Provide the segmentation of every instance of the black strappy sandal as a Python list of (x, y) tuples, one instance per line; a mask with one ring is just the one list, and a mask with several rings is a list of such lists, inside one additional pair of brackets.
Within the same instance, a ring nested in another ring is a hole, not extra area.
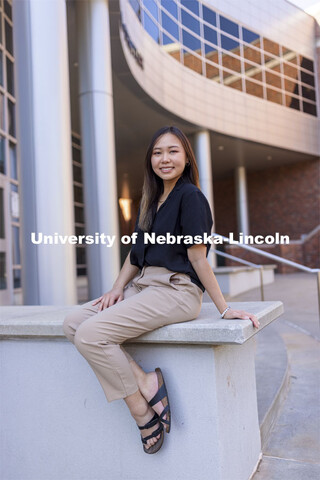
[[(144, 438), (141, 435), (141, 440), (143, 444), (143, 448), (145, 453), (150, 454), (156, 453), (161, 447), (163, 443), (164, 437), (163, 426), (159, 419), (159, 417), (157, 413), (155, 413), (155, 414), (151, 420), (143, 426), (141, 426), (137, 425), (140, 430), (142, 430), (150, 428), (155, 425), (159, 422), (159, 428), (157, 429), (148, 436)], [(144, 447), (147, 443), (147, 439), (148, 440), (155, 437), (159, 435), (160, 434), (161, 435), (157, 442), (153, 445), (148, 448)]]
[[(171, 425), (171, 413), (169, 401), (168, 394), (162, 373), (161, 368), (156, 368), (155, 371), (157, 375), (159, 388), (157, 392), (153, 398), (147, 403), (152, 407), (160, 401), (164, 404), (164, 408), (159, 417), (160, 421), (165, 427), (167, 433), (171, 432), (170, 431)], [(164, 415), (166, 415), (167, 419), (163, 419)]]

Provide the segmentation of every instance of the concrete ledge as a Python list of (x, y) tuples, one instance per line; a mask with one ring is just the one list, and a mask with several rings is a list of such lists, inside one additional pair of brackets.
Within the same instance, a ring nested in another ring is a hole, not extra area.
[[(260, 320), (260, 330), (254, 329), (250, 320), (222, 320), (218, 312), (212, 303), (203, 303), (200, 314), (197, 319), (187, 322), (179, 323), (163, 327), (131, 340), (130, 343), (199, 344), (221, 345), (226, 344), (242, 344), (283, 313), (283, 304), (279, 301), (267, 301), (263, 302), (234, 302), (228, 303), (234, 308), (253, 312)], [(74, 307), (40, 306), (9, 306), (1, 308), (0, 333), (0, 338), (22, 338), (65, 337), (62, 328), (64, 318)]]

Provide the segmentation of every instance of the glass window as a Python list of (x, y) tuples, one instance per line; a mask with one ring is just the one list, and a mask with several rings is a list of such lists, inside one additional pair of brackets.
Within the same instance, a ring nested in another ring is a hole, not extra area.
[(3, 71), (3, 53), (1, 49), (0, 52), (0, 82), (1, 86), (4, 86)]
[(317, 116), (317, 114), (316, 105), (303, 101), (303, 112), (308, 113), (312, 115)]
[(222, 63), (223, 67), (227, 68), (236, 72), (241, 73), (241, 63), (240, 59), (235, 58), (229, 55), (223, 53), (222, 56)]
[(206, 77), (211, 79), (219, 83), (220, 81), (219, 68), (216, 66), (209, 64), (211, 63), (206, 63)]
[(216, 14), (215, 12), (204, 5), (202, 5), (203, 15), (203, 20), (209, 23), (214, 26), (216, 26)]
[(246, 88), (246, 93), (256, 96), (260, 98), (263, 98), (263, 89), (262, 85), (248, 80), (246, 78), (245, 82)]
[(202, 74), (202, 61), (200, 58), (193, 55), (191, 53), (184, 50), (183, 53), (184, 65), (188, 68), (192, 69), (194, 71), (200, 74)]
[(85, 235), (85, 228), (82, 226), (75, 226), (75, 235), (79, 236), (81, 235)]
[(5, 32), (6, 48), (9, 52), (12, 56), (13, 54), (13, 43), (12, 28), (10, 24), (6, 21), (5, 22)]
[(299, 95), (299, 87), (297, 83), (286, 78), (284, 78), (284, 89), (289, 93)]
[(80, 138), (79, 138), (74, 135), (72, 135), (72, 142), (76, 144), (77, 145), (81, 146), (81, 142)]
[(206, 44), (205, 45), (205, 55), (209, 60), (219, 64), (219, 58), (217, 49), (210, 45)]
[(19, 269), (13, 269), (13, 287), (14, 289), (21, 288), (21, 270)]
[(255, 63), (260, 65), (262, 63), (261, 60), (261, 52), (259, 51), (249, 47), (250, 46), (243, 45), (244, 54), (244, 58)]
[(83, 188), (79, 186), (75, 185), (73, 186), (74, 192), (74, 201), (76, 202), (83, 203)]
[(0, 136), (0, 173), (5, 174), (6, 174), (6, 169), (5, 152), (5, 138), (2, 136)]
[(301, 82), (302, 82), (309, 85), (315, 87), (314, 76), (303, 71), (300, 72), (301, 78)]
[(196, 0), (181, 0), (181, 5), (182, 5), (194, 13), (198, 16), (199, 16), (199, 2)]
[(9, 143), (9, 147), (10, 165), (10, 172), (11, 178), (17, 180), (18, 178), (17, 165), (16, 150), (16, 146), (14, 143), (10, 142)]
[(162, 25), (164, 30), (165, 30), (178, 40), (179, 40), (179, 31), (177, 23), (175, 22), (167, 15), (162, 11), (161, 13), (162, 21)]
[(243, 27), (242, 28), (242, 35), (243, 39), (245, 42), (253, 44), (255, 46), (260, 48), (260, 36), (257, 34)]
[(3, 290), (7, 289), (6, 270), (6, 253), (4, 252), (0, 252), (0, 290)]
[(173, 0), (161, 0), (161, 5), (173, 16), (177, 19), (178, 17), (177, 5), (176, 4)]
[(145, 11), (143, 13), (144, 23), (144, 27), (145, 29), (154, 40), (158, 43), (159, 43), (159, 30), (157, 26), (151, 18), (147, 15)]
[(204, 26), (204, 37), (207, 41), (212, 43), (216, 45), (218, 45), (217, 33), (216, 30), (213, 29), (205, 25)]
[(80, 163), (81, 163), (81, 151), (80, 149), (73, 146), (72, 147), (72, 160), (77, 162)]
[(263, 47), (266, 52), (271, 53), (271, 54), (276, 56), (280, 56), (280, 45), (268, 39), (264, 38), (263, 39)]
[(228, 72), (223, 70), (223, 81), (224, 85), (228, 86), (237, 90), (243, 91), (242, 90), (242, 78), (237, 75), (231, 74), (231, 72)]
[(300, 63), (301, 67), (312, 72), (314, 72), (314, 65), (313, 61), (305, 57), (301, 57)]
[(259, 81), (263, 81), (262, 74), (262, 72), (260, 68), (248, 63), (244, 62), (245, 72), (245, 73), (248, 77)]
[(6, 60), (6, 64), (7, 82), (7, 89), (10, 94), (14, 96), (14, 70), (13, 63), (7, 56)]
[(2, 30), (2, 14), (0, 11), (0, 44), (3, 45)]
[(191, 30), (199, 35), (200, 35), (200, 24), (198, 20), (194, 17), (185, 11), (183, 10), (181, 10), (181, 18), (183, 26), (184, 26)]
[(221, 47), (226, 50), (232, 50), (234, 54), (235, 53), (239, 55), (240, 53), (239, 42), (236, 41), (222, 34), (221, 35)]
[(266, 78), (266, 82), (267, 84), (281, 89), (281, 77), (274, 74), (268, 71), (265, 72)]
[(4, 96), (1, 92), (0, 94), (0, 128), (3, 130), (5, 130), (5, 117), (4, 112)]
[(4, 0), (4, 10), (6, 15), (8, 16), (11, 21), (12, 19), (12, 8), (9, 2), (7, 1), (9, 0)]
[(297, 109), (295, 110), (300, 110), (300, 103), (298, 98), (287, 95), (285, 96), (286, 100), (286, 106), (290, 108)]
[(150, 13), (158, 23), (159, 20), (158, 15), (158, 7), (154, 0), (143, 0), (143, 4), (144, 6)]
[(80, 223), (84, 223), (84, 208), (79, 206), (75, 206), (75, 222)]
[(73, 177), (74, 181), (81, 183), (82, 183), (82, 171), (81, 167), (74, 164), (73, 165)]
[(283, 69), (284, 75), (288, 76), (297, 80), (298, 78), (298, 72), (297, 68), (292, 65), (286, 64), (288, 63), (283, 62)]
[(183, 45), (191, 50), (200, 51), (201, 51), (201, 43), (199, 39), (190, 34), (186, 31), (183, 28), (182, 33)]
[(164, 45), (163, 49), (168, 53), (175, 59), (180, 62), (180, 44), (176, 42), (169, 37), (164, 34), (162, 34), (163, 38), (163, 45)]
[(239, 28), (238, 24), (235, 23), (221, 15), (220, 16), (220, 29), (234, 36), (239, 38)]
[(315, 89), (314, 91), (314, 89), (302, 86), (302, 96), (307, 99), (314, 101), (316, 101)]
[(15, 104), (8, 99), (8, 119), (9, 127), (8, 129), (11, 136), (15, 137)]
[(13, 265), (20, 265), (21, 261), (20, 258), (20, 254), (19, 235), (19, 227), (17, 226), (12, 226), (12, 249), (13, 261)]
[(129, 2), (133, 9), (140, 21), (141, 15), (140, 6), (138, 0), (129, 0)]
[(4, 219), (5, 215), (4, 204), (4, 189), (2, 188), (0, 188), (0, 238), (3, 239), (5, 238), (5, 224)]
[(274, 89), (267, 88), (267, 100), (271, 101), (275, 103), (282, 104), (282, 93), (278, 91), (272, 90)]
[(76, 261), (77, 265), (81, 265), (86, 264), (86, 253), (85, 246), (80, 246), (76, 247)]

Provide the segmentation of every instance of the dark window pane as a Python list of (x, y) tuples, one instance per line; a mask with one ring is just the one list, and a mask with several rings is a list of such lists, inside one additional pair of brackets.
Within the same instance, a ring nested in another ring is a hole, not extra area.
[(134, 11), (139, 19), (140, 21), (141, 17), (141, 14), (139, 2), (136, 0), (129, 0), (129, 2), (131, 5)]
[(260, 47), (260, 36), (257, 34), (243, 27), (242, 28), (242, 32), (243, 40), (248, 43), (250, 43), (258, 47)]
[(155, 20), (159, 21), (158, 14), (158, 9), (157, 5), (154, 0), (143, 0), (143, 3), (145, 7), (151, 14), (154, 18)]
[(0, 173), (5, 174), (6, 174), (6, 169), (5, 152), (5, 138), (1, 136), (0, 137)]
[(181, 4), (194, 13), (198, 16), (199, 16), (199, 2), (196, 0), (181, 0)]
[(0, 252), (0, 290), (4, 290), (7, 288), (6, 271), (6, 253), (4, 252)]
[(3, 188), (0, 188), (0, 238), (3, 239), (5, 238), (5, 231), (4, 214), (5, 216), (4, 207), (4, 192)]
[(86, 264), (86, 251), (84, 246), (81, 247), (79, 246), (77, 247), (76, 248), (76, 261), (77, 265), (81, 265)]
[(1, 86), (4, 86), (3, 69), (3, 54), (1, 49), (0, 52), (0, 82)]
[(236, 41), (222, 34), (221, 35), (221, 47), (226, 50), (231, 50), (235, 53), (239, 54), (239, 42)]
[(172, 0), (161, 0), (161, 5), (170, 13), (177, 19), (178, 17), (177, 7), (176, 3)]
[(12, 28), (10, 24), (6, 21), (5, 22), (5, 34), (6, 44), (6, 48), (12, 56), (13, 54), (13, 43)]
[(191, 30), (200, 35), (200, 24), (198, 20), (185, 11), (183, 10), (181, 10), (181, 14), (182, 24)]
[(77, 268), (77, 276), (86, 276), (87, 272), (86, 274), (86, 268)]
[(166, 15), (163, 11), (161, 15), (162, 19), (162, 24), (163, 28), (175, 38), (178, 40), (179, 40), (179, 31), (177, 23), (176, 23), (167, 15)]
[(301, 67), (312, 72), (314, 72), (314, 65), (313, 61), (305, 57), (302, 57), (301, 62)]
[(292, 94), (299, 95), (299, 88), (297, 83), (286, 78), (284, 78), (284, 87), (286, 91), (287, 92)]
[(159, 31), (157, 26), (154, 22), (146, 13), (147, 12), (143, 12), (144, 18), (144, 27), (145, 29), (154, 40), (158, 43), (159, 43)]
[(21, 270), (19, 269), (14, 269), (13, 272), (13, 287), (14, 289), (21, 288)]
[(2, 14), (0, 11), (0, 44), (3, 45), (2, 29)]
[(300, 110), (299, 99), (294, 97), (292, 97), (288, 95), (286, 95), (286, 106), (290, 108), (297, 109), (295, 110)]
[(7, 89), (10, 94), (14, 96), (14, 70), (13, 63), (7, 56), (6, 61), (7, 79)]
[(78, 166), (73, 164), (73, 177), (74, 181), (76, 181), (80, 183), (82, 183), (82, 171), (81, 167)]
[(200, 40), (187, 32), (183, 29), (182, 31), (183, 45), (192, 50), (200, 50), (201, 48), (201, 44)]
[(202, 7), (203, 11), (203, 19), (207, 22), (214, 26), (216, 26), (216, 13), (210, 9), (203, 5)]
[(10, 164), (10, 170), (11, 178), (17, 180), (18, 178), (17, 166), (16, 149), (16, 145), (11, 142), (9, 142), (9, 146)]
[(84, 211), (83, 207), (75, 206), (75, 221), (78, 223), (84, 223)]
[(74, 201), (81, 203), (83, 203), (83, 188), (76, 185), (74, 185)]
[(85, 231), (84, 227), (76, 226), (75, 229), (75, 235), (79, 236), (80, 235), (85, 235)]
[(306, 102), (303, 102), (303, 112), (316, 116), (317, 116), (317, 113), (316, 106), (317, 105)]
[(81, 150), (73, 146), (72, 147), (72, 160), (77, 162), (80, 163), (81, 163)]
[(8, 1), (9, 0), (4, 0), (4, 10), (6, 15), (8, 16), (11, 21), (12, 19), (12, 8)]
[(80, 138), (76, 137), (77, 136), (72, 135), (72, 142), (80, 146), (81, 146), (81, 142)]
[(234, 36), (239, 37), (239, 25), (226, 18), (221, 15), (220, 16), (220, 29)]
[[(205, 56), (216, 63), (219, 63), (218, 54), (218, 53), (217, 49), (210, 45), (206, 44), (205, 45)], [(213, 57), (214, 55), (215, 59), (214, 59), (210, 57)]]
[(11, 136), (15, 137), (15, 104), (8, 99), (8, 119), (9, 127), (8, 129)]
[(19, 227), (16, 226), (12, 226), (12, 249), (13, 261), (13, 265), (20, 265), (21, 261), (20, 257), (20, 253), (19, 234)]
[(314, 76), (303, 71), (300, 72), (301, 78), (301, 82), (305, 83), (311, 86), (315, 86), (314, 80)]
[(307, 99), (314, 101), (316, 101), (316, 99), (315, 90), (307, 87), (302, 86), (302, 96)]
[(204, 39), (216, 45), (218, 44), (217, 36), (217, 32), (213, 29), (205, 25), (204, 26)]

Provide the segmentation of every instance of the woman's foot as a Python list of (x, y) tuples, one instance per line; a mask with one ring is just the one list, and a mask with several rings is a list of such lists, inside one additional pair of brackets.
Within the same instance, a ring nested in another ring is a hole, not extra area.
[[(154, 371), (144, 375), (143, 377), (139, 379), (138, 385), (141, 393), (148, 403), (152, 399), (157, 392), (159, 388), (157, 373)], [(159, 402), (152, 406), (152, 408), (159, 416), (165, 407), (160, 400)], [(163, 418), (165, 419), (168, 417), (164, 414)]]
[[(138, 390), (137, 392), (129, 396), (124, 399), (128, 406), (132, 416), (135, 420), (138, 426), (143, 426), (149, 422), (153, 418), (154, 414), (153, 410), (148, 404), (146, 400)], [(150, 435), (160, 427), (160, 423), (158, 422), (150, 428), (146, 429), (140, 430), (141, 436), (144, 438)], [(147, 449), (154, 445), (158, 442), (161, 437), (161, 433), (155, 437), (147, 440), (145, 447)]]

